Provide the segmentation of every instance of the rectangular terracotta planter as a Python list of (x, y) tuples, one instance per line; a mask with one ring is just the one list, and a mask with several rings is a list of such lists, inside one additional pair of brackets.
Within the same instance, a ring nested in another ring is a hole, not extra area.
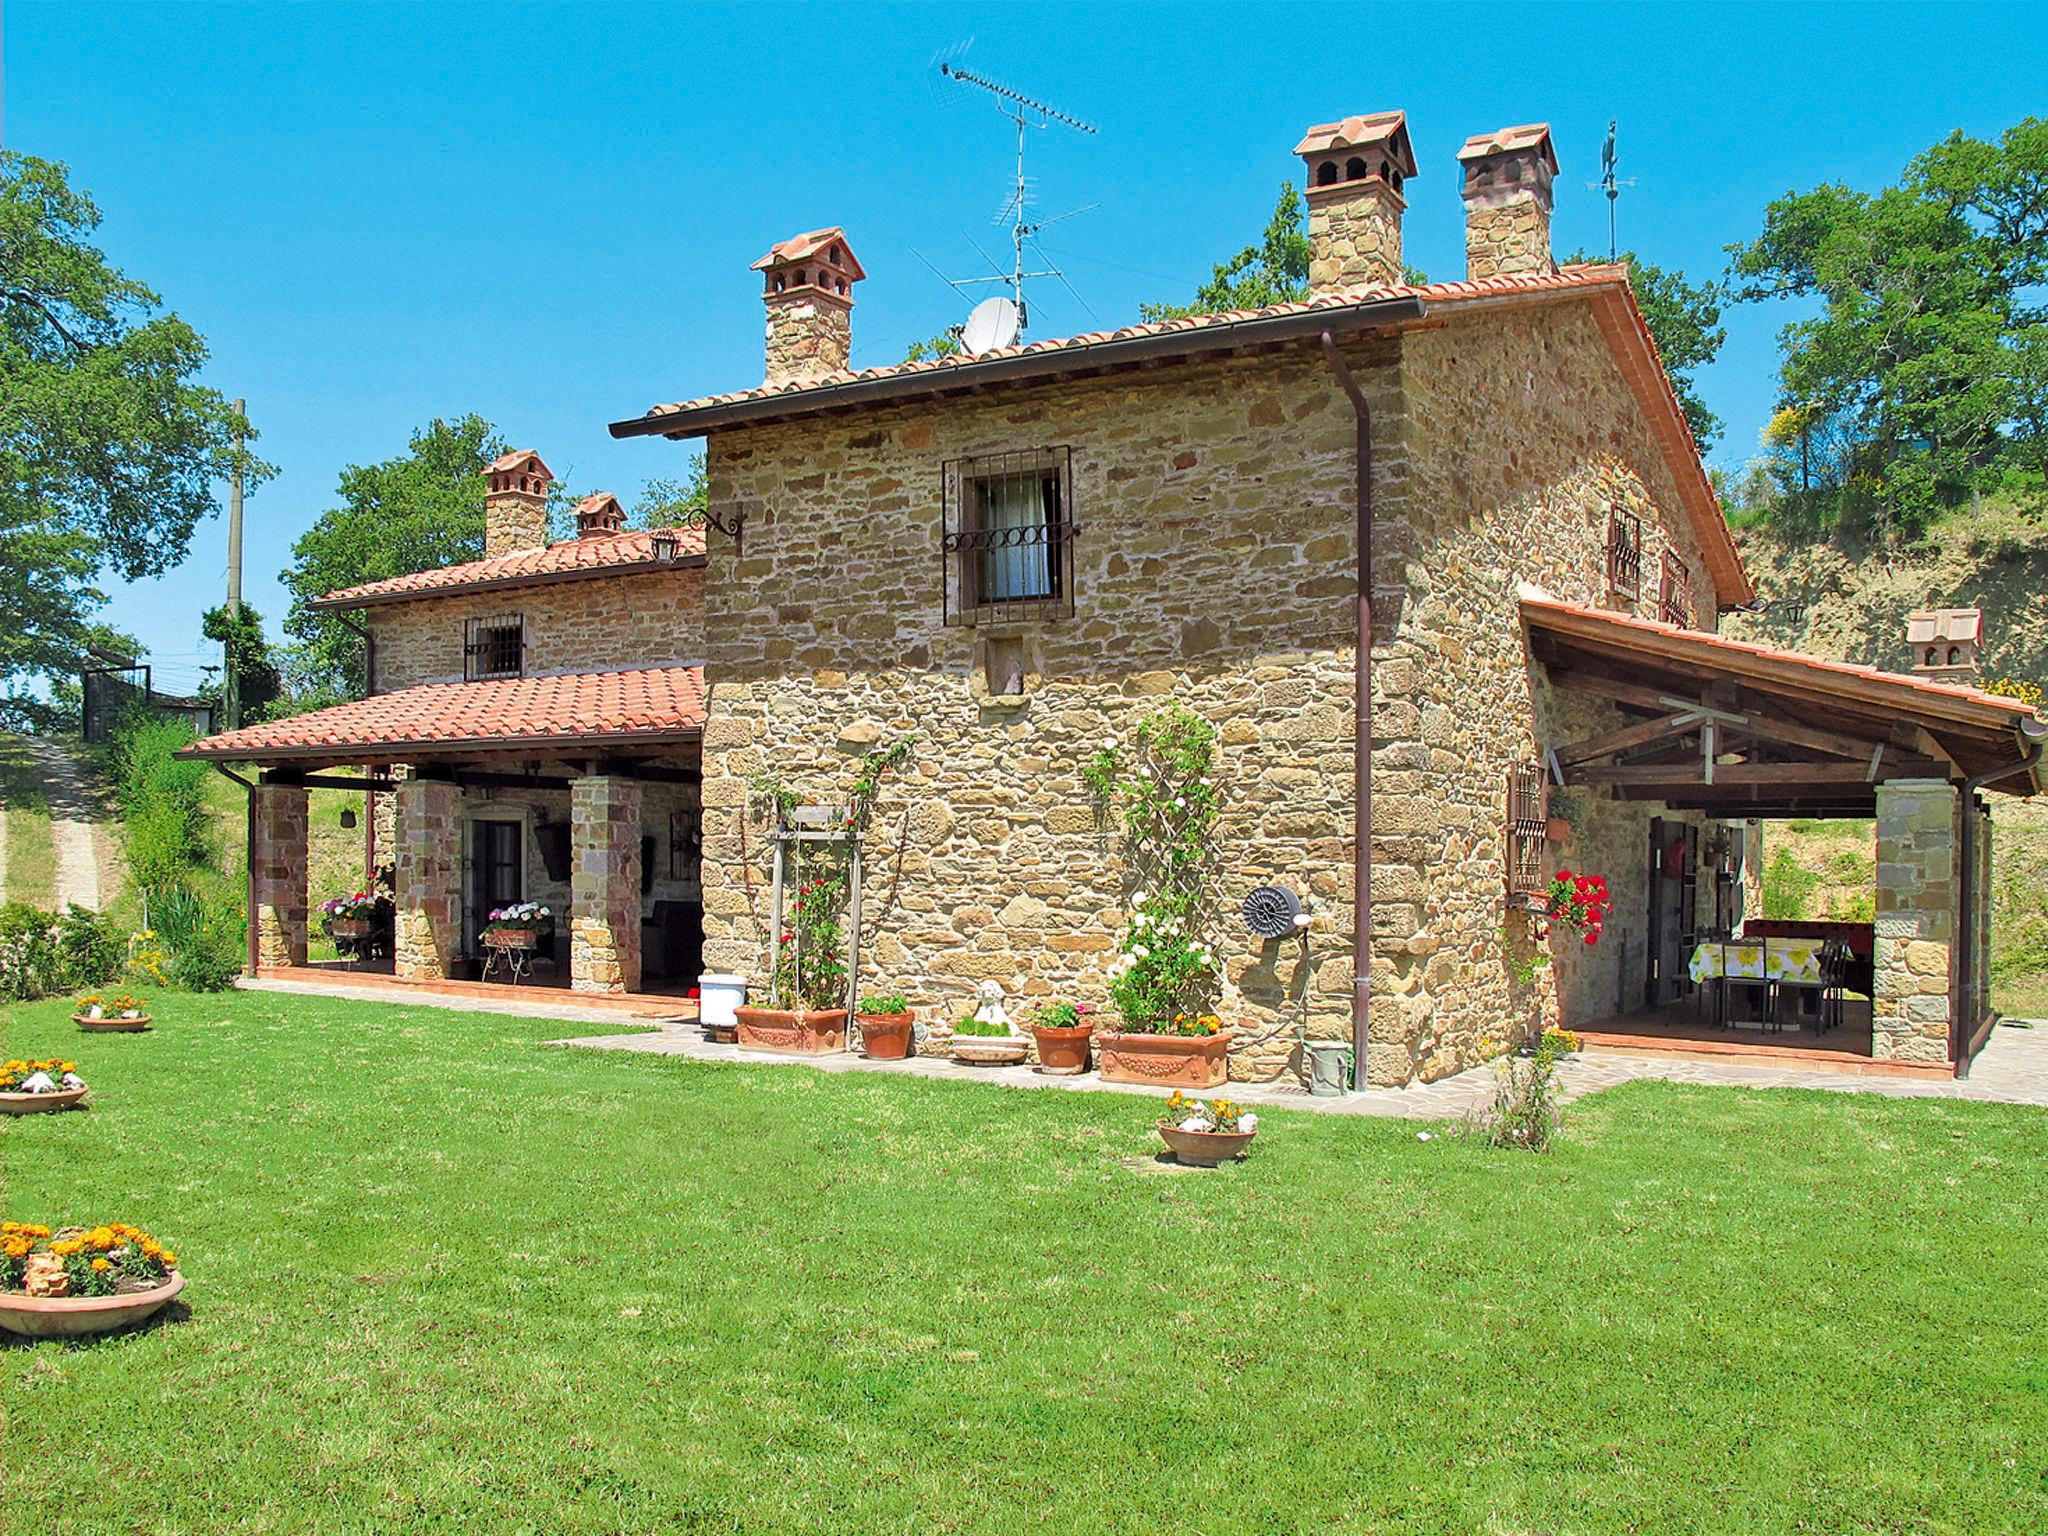
[(1213, 1088), (1226, 1082), (1228, 1070), (1227, 1053), (1233, 1031), (1225, 1029), (1208, 1036), (1180, 1036), (1098, 1032), (1096, 1038), (1098, 1072), (1104, 1080), (1169, 1088)]
[(848, 1012), (844, 1010), (794, 1010), (742, 1007), (735, 1009), (737, 1043), (743, 1048), (792, 1055), (834, 1054), (846, 1050)]

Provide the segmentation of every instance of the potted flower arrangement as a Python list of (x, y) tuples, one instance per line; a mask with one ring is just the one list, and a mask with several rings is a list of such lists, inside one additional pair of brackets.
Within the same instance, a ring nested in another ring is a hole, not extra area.
[(1601, 876), (1560, 869), (1552, 879), (1539, 914), (1539, 937), (1546, 938), (1556, 929), (1579, 933), (1587, 946), (1597, 945), (1612, 904), (1606, 881)]
[(876, 1060), (898, 1060), (908, 1057), (911, 1049), (914, 1015), (907, 1001), (900, 993), (863, 994), (855, 1016), (866, 1055)]
[(539, 929), (553, 918), (551, 909), (542, 903), (518, 902), (493, 910), (487, 915), (486, 924), (479, 936), (481, 942), (490, 947), (506, 949), (531, 949), (536, 947)]
[(1039, 1006), (1029, 1024), (1037, 1047), (1040, 1071), (1050, 1075), (1079, 1075), (1087, 1070), (1089, 1062), (1089, 1044), (1094, 1026), (1092, 1005), (1054, 1001)]
[(844, 887), (843, 873), (813, 875), (799, 886), (794, 924), (781, 932), (772, 964), (776, 1007), (741, 1006), (735, 1009), (737, 1043), (744, 1048), (787, 1054), (810, 1055), (839, 1053), (846, 1048), (848, 1014), (843, 1002), (847, 986), (839, 913)]
[(1207, 1101), (1188, 1097), (1176, 1090), (1170, 1097), (1156, 1127), (1175, 1159), (1184, 1164), (1212, 1167), (1243, 1156), (1257, 1130), (1257, 1116), (1231, 1100), (1221, 1097)]
[(1218, 1086), (1228, 1078), (1227, 1054), (1233, 1034), (1215, 1014), (1175, 1012), (1165, 1019), (1115, 1031), (1104, 1030), (1098, 1038), (1099, 1071), (1106, 1081), (1203, 1088)]
[(176, 1255), (144, 1230), (127, 1224), (52, 1229), (46, 1225), (0, 1221), (0, 1328), (31, 1337), (71, 1336), (102, 1332), (136, 1323), (152, 1315), (180, 1292), (184, 1286)]
[(370, 937), (377, 908), (377, 899), (369, 893), (359, 891), (348, 896), (332, 898), (322, 903), (323, 926), (328, 936), (337, 940), (359, 941)]
[(87, 1093), (87, 1084), (77, 1075), (75, 1062), (54, 1058), (42, 1060), (15, 1059), (0, 1063), (0, 1113), (18, 1115), (59, 1110), (78, 1104)]
[(152, 1021), (146, 1000), (122, 992), (110, 998), (97, 994), (90, 994), (77, 1000), (72, 1019), (79, 1029), (86, 1032), (139, 1032), (149, 1029)]
[(954, 1060), (973, 1065), (1015, 1065), (1024, 1062), (1030, 1044), (1006, 1019), (998, 1020), (969, 1016), (955, 1022), (950, 1054)]

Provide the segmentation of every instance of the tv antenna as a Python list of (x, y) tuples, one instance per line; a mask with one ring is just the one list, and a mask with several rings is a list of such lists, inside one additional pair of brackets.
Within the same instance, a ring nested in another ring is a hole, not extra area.
[[(992, 283), (1008, 286), (1015, 316), (994, 332), (1016, 338), (1029, 324), (1029, 311), (1025, 293), (1026, 279), (1057, 278), (1086, 310), (1086, 303), (1034, 240), (1041, 229), (1094, 210), (1093, 203), (1044, 220), (1031, 218), (1031, 183), (1026, 173), (1027, 130), (1046, 128), (1057, 124), (1083, 134), (1096, 135), (1098, 128), (1045, 102), (962, 66), (957, 60), (973, 45), (971, 40), (943, 52), (935, 59), (935, 92), (944, 105), (962, 99), (967, 88), (986, 93), (1015, 125), (1017, 138), (1015, 183), (994, 221), (1009, 224), (1013, 250), (1010, 270), (1004, 273), (998, 264), (984, 255), (997, 270), (993, 276), (945, 280), (959, 290)], [(1046, 264), (1038, 270), (1026, 271), (1026, 242), (1033, 244), (1037, 260)]]
[(1616, 138), (1617, 122), (1610, 119), (1602, 151), (1602, 175), (1598, 182), (1588, 184), (1588, 190), (1602, 191), (1607, 199), (1610, 237), (1610, 261), (1618, 260), (1618, 247), (1616, 231), (1616, 205), (1621, 187), (1632, 187), (1636, 184), (1634, 178), (1618, 178), (1616, 174), (1617, 160)]

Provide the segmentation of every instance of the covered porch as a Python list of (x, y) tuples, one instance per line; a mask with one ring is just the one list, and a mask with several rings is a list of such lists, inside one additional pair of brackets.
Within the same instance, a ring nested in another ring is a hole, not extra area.
[[(1599, 1045), (1703, 1055), (1767, 1054), (1890, 1071), (1962, 1075), (1994, 1023), (1989, 998), (1991, 827), (1984, 791), (2037, 792), (2048, 726), (2021, 704), (1967, 687), (1778, 651), (1524, 592), (1522, 610), (1532, 657), (1550, 688), (1606, 706), (1601, 727), (1552, 741), (1542, 753), (1546, 775), (1557, 788), (1651, 811), (1647, 847), (1608, 850), (1611, 858), (1645, 860), (1646, 910), (1625, 915), (1645, 934), (1641, 985), (1561, 999), (1563, 1022)], [(1769, 824), (1789, 818), (1855, 818), (1870, 823), (1875, 874), (1869, 923), (1770, 924), (1760, 912), (1760, 855)]]
[[(278, 977), (331, 974), (356, 985), (384, 975), (401, 984), (503, 988), (508, 995), (557, 988), (590, 997), (686, 996), (695, 988), (702, 947), (699, 741), (703, 717), (701, 674), (697, 668), (664, 668), (424, 685), (201, 741), (185, 754), (210, 761), (248, 788), (250, 975)], [(308, 964), (319, 900), (348, 892), (312, 892), (308, 886), (308, 795), (314, 788), (360, 790), (368, 798), (365, 889), (388, 901), (389, 950), (360, 963)], [(511, 947), (483, 940), (494, 913), (527, 902), (544, 908)]]

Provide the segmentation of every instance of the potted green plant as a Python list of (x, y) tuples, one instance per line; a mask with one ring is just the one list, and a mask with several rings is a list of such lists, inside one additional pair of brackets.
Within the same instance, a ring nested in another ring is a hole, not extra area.
[(1087, 1070), (1089, 1063), (1089, 1045), (1094, 1026), (1092, 1005), (1053, 1001), (1040, 1006), (1031, 1019), (1030, 1027), (1037, 1049), (1040, 1071), (1050, 1075), (1079, 1075)]
[(1160, 1021), (1114, 1031), (1104, 1030), (1097, 1037), (1098, 1068), (1104, 1081), (1200, 1088), (1215, 1087), (1228, 1079), (1228, 1049), (1234, 1033), (1214, 1014), (1175, 1013)]
[(906, 999), (899, 993), (863, 994), (854, 1017), (868, 1058), (880, 1060), (899, 1060), (910, 1056), (914, 1015)]
[(990, 1020), (968, 1016), (954, 1023), (951, 1050), (952, 1059), (973, 1065), (1015, 1065), (1024, 1062), (1030, 1044), (1006, 1021)]
[(838, 903), (844, 885), (839, 877), (823, 875), (807, 880), (798, 891), (795, 921), (780, 934), (772, 963), (774, 1007), (741, 1006), (734, 1010), (737, 1043), (743, 1048), (785, 1054), (808, 1055), (833, 1054), (846, 1050), (848, 1013), (843, 1003), (847, 986)]

